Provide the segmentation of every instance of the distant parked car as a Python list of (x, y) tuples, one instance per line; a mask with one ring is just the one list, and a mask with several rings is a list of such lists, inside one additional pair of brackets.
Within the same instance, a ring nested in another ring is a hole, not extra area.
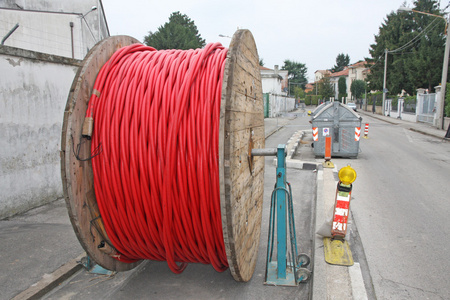
[(356, 112), (357, 111), (357, 107), (355, 103), (348, 103), (347, 106), (352, 109)]

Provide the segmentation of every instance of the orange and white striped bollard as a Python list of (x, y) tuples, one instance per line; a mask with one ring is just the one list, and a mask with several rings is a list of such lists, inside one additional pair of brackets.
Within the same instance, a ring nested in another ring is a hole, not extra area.
[(366, 123), (365, 126), (364, 138), (368, 139), (366, 138), (368, 138), (369, 127), (369, 123)]

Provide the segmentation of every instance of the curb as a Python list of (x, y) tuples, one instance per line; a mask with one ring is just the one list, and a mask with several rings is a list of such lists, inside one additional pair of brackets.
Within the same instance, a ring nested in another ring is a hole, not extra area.
[(87, 255), (84, 253), (75, 258), (70, 261), (59, 268), (50, 274), (45, 274), (42, 279), (14, 297), (10, 300), (23, 300), (25, 299), (30, 300), (39, 299), (51, 291), (59, 285), (81, 269), (82, 269), (82, 265), (78, 262)]
[(416, 129), (411, 127), (411, 128), (408, 129), (410, 130), (418, 133), (422, 133), (420, 134), (431, 136), (436, 138), (446, 140), (445, 135), (443, 136), (438, 136), (438, 135), (423, 131), (419, 130), (421, 129)]
[(266, 139), (280, 130), (285, 127), (285, 125), (281, 125), (283, 126), (280, 126), (277, 128), (273, 130), (267, 134), (265, 135), (265, 139)]
[[(325, 260), (323, 240), (323, 237), (314, 232), (315, 246), (314, 271), (315, 273), (314, 277), (313, 298), (318, 299), (340, 299), (344, 300), (363, 299), (368, 299), (365, 289), (361, 289), (364, 285), (362, 278), (360, 266), (357, 262), (352, 266), (341, 266), (328, 264)], [(320, 168), (317, 172), (317, 187), (316, 191), (317, 195), (316, 210), (316, 230), (319, 230), (329, 217), (330, 209), (334, 206), (336, 185), (338, 180), (337, 177), (337, 167), (332, 169)]]
[[(430, 136), (440, 139), (445, 139), (445, 129), (444, 132), (443, 130), (444, 136), (442, 136), (432, 133), (418, 129), (411, 127), (408, 128), (408, 129), (415, 132)], [(362, 113), (362, 114), (367, 116), (372, 117), (378, 120), (394, 125), (398, 125), (403, 124), (400, 122), (393, 122), (391, 121), (374, 114), (375, 115), (371, 115), (365, 112)]]
[(387, 120), (383, 118), (377, 114), (372, 114), (372, 115), (364, 111), (361, 112), (363, 112), (362, 114), (367, 116), (372, 117), (378, 120), (383, 121), (390, 124), (394, 125), (398, 125), (402, 123), (399, 122), (394, 122), (390, 120)]
[[(293, 158), (299, 146), (302, 139), (305, 134), (305, 130), (300, 130), (293, 134), (286, 144), (287, 155), (286, 160), (286, 168), (313, 170), (317, 169), (321, 163), (307, 162), (296, 159)], [(277, 158), (273, 158), (273, 165), (277, 167)]]

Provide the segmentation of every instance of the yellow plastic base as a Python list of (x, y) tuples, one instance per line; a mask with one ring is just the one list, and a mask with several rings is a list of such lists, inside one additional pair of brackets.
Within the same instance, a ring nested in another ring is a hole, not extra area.
[(323, 239), (324, 245), (324, 249), (325, 261), (330, 264), (336, 265), (347, 266), (352, 266), (354, 263), (350, 247), (347, 241), (343, 240), (333, 239), (325, 237)]
[(324, 162), (323, 163), (323, 167), (326, 168), (334, 168), (334, 164), (330, 161), (326, 161)]

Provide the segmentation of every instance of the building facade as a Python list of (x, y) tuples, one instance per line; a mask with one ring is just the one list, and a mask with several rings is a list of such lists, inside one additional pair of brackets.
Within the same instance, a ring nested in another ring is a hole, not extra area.
[(260, 70), (262, 86), (263, 93), (270, 93), (278, 95), (282, 95), (286, 96), (288, 89), (288, 70), (280, 70), (278, 65), (275, 65), (273, 70), (262, 66), (260, 66)]
[(7, 0), (0, 0), (0, 34), (3, 38), (2, 43), (7, 46), (49, 54), (78, 59), (82, 60), (89, 50), (99, 41), (109, 36), (109, 31), (101, 0), (53, 1)]
[(76, 1), (58, 0), (47, 1), (15, 0), (0, 0), (0, 33), (2, 40), (0, 47), (0, 188), (0, 219), (20, 213), (63, 197), (60, 168), (61, 131), (66, 102), (75, 75), (88, 51), (98, 42), (108, 36), (109, 32), (101, 0), (80, 0)]

